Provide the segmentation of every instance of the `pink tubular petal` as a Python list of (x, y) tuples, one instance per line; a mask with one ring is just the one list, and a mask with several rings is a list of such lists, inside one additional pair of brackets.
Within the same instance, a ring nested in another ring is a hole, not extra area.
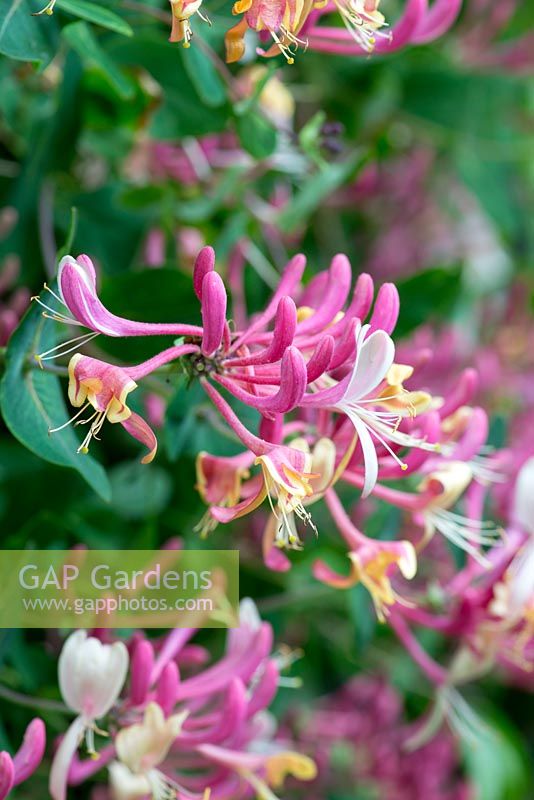
[(345, 331), (338, 341), (330, 363), (329, 369), (334, 370), (345, 364), (350, 364), (355, 354), (357, 338), (361, 327), (359, 319), (351, 317), (348, 321)]
[(154, 650), (150, 642), (145, 639), (138, 641), (135, 647), (131, 662), (130, 685), (130, 701), (134, 706), (141, 705), (146, 701), (150, 685), (151, 674), (154, 666)]
[(129, 434), (146, 446), (149, 452), (141, 459), (141, 463), (145, 464), (149, 463), (154, 459), (157, 449), (157, 439), (153, 431), (143, 418), (133, 411), (130, 417), (120, 423)]
[(239, 733), (239, 729), (242, 725), (246, 717), (247, 705), (247, 691), (242, 681), (237, 678), (233, 678), (228, 686), (223, 706), (213, 726), (203, 728), (198, 732), (189, 731), (187, 719), (184, 724), (183, 733), (179, 735), (175, 741), (175, 746), (179, 750), (181, 746), (192, 746), (205, 743), (215, 743), (222, 742)]
[(27, 779), (37, 768), (41, 762), (44, 754), (46, 742), (46, 732), (44, 722), (39, 718), (35, 718), (30, 723), (26, 729), (21, 747), (19, 749), (13, 758), (13, 762), (15, 770), (15, 776), (14, 785), (18, 785)]
[(156, 701), (160, 706), (166, 716), (170, 715), (176, 703), (179, 691), (180, 675), (177, 665), (174, 661), (170, 661), (165, 667), (162, 672), (156, 688)]
[(476, 407), (472, 409), (471, 416), (462, 437), (458, 442), (455, 447), (451, 458), (457, 461), (459, 460), (468, 462), (479, 453), (481, 449), (487, 440), (489, 431), (489, 424), (488, 417), (483, 408)]
[(329, 367), (334, 350), (335, 344), (332, 336), (326, 335), (320, 341), (306, 366), (307, 370), (307, 383), (311, 383), (318, 379)]
[(49, 790), (53, 800), (65, 800), (66, 796), (67, 780), (70, 766), (78, 747), (81, 738), (86, 725), (85, 719), (80, 715), (73, 722), (68, 729), (59, 746), (54, 757), (51, 767), (49, 779)]
[(252, 324), (248, 326), (247, 330), (235, 341), (231, 350), (235, 351), (256, 332), (264, 328), (274, 318), (280, 299), (284, 296), (291, 296), (299, 283), (306, 265), (306, 260), (304, 256), (300, 254), (293, 257), (287, 265), (283, 273), (277, 288), (264, 311), (255, 318)]
[(263, 412), (271, 413), (285, 413), (296, 407), (303, 398), (307, 383), (307, 371), (303, 356), (296, 347), (290, 346), (285, 352), (281, 361), (280, 374), (280, 388), (277, 393), (267, 396), (259, 396), (248, 392), (241, 388), (230, 378), (214, 374), (213, 378), (238, 399), (247, 405), (254, 407)]
[(262, 503), (266, 496), (266, 491), (262, 480), (258, 492), (243, 500), (234, 506), (229, 507), (217, 506), (212, 506), (210, 509), (211, 516), (220, 523), (227, 523), (246, 515), (256, 509)]
[(65, 304), (75, 320), (91, 330), (115, 337), (122, 336), (155, 335), (202, 335), (202, 327), (169, 323), (151, 323), (131, 321), (113, 314), (102, 304), (97, 295), (94, 283), (94, 274), (89, 274), (85, 260), (80, 263), (67, 255), (59, 264), (58, 281), (59, 290)]
[(324, 561), (319, 559), (314, 562), (312, 569), (313, 574), (316, 579), (330, 586), (340, 589), (347, 589), (352, 587), (358, 581), (352, 571), (348, 576), (341, 575), (328, 566)]
[(373, 331), (381, 329), (390, 334), (394, 329), (398, 319), (400, 307), (400, 303), (398, 291), (393, 283), (385, 283), (380, 289), (378, 294), (370, 323), (370, 330)]
[(14, 784), (15, 772), (13, 762), (10, 756), (7, 752), (3, 751), (0, 754), (0, 800), (4, 800), (9, 794)]
[(275, 662), (269, 659), (257, 684), (254, 688), (253, 693), (249, 701), (247, 711), (247, 718), (250, 718), (260, 711), (267, 708), (273, 700), (277, 692), (278, 687), (279, 671)]
[(276, 311), (274, 329), (270, 345), (262, 351), (246, 357), (229, 359), (224, 362), (226, 367), (237, 366), (241, 367), (273, 363), (279, 360), (287, 348), (292, 344), (296, 329), (297, 321), (297, 311), (294, 301), (286, 296), (281, 298)]
[(168, 664), (172, 663), (176, 657), (195, 633), (195, 628), (178, 628), (171, 631), (167, 636), (161, 649), (158, 654), (151, 676), (151, 684), (157, 682)]
[(410, 42), (417, 44), (423, 44), (433, 40), (441, 36), (448, 31), (459, 15), (462, 5), (462, 0), (435, 0), (430, 10), (418, 26)]
[(345, 313), (343, 318), (334, 324), (329, 329), (329, 333), (336, 337), (346, 326), (348, 320), (354, 318), (363, 322), (367, 316), (372, 305), (374, 294), (374, 284), (370, 275), (366, 273), (362, 273), (358, 277), (354, 291), (352, 300)]
[(391, 40), (383, 39), (378, 39), (375, 49), (376, 53), (392, 52), (397, 50), (411, 42), (412, 38), (423, 21), (428, 9), (428, 4), (427, 0), (408, 0), (405, 10), (402, 16), (393, 27), (391, 33)]
[(227, 296), (223, 281), (217, 272), (212, 271), (205, 275), (202, 285), (202, 296), (201, 307), (203, 326), (202, 351), (205, 355), (212, 355), (219, 347), (222, 340), (226, 319)]
[(463, 372), (454, 389), (445, 400), (444, 404), (439, 410), (440, 417), (444, 419), (458, 410), (461, 406), (469, 404), (477, 391), (479, 382), (476, 370), (469, 368)]
[(203, 291), (203, 286), (204, 278), (210, 273), (214, 271), (215, 263), (215, 253), (212, 247), (206, 246), (200, 250), (195, 261), (193, 271), (193, 284), (194, 290), (199, 300), (202, 301)]
[(338, 254), (333, 259), (328, 273), (329, 277), (325, 295), (323, 300), (314, 314), (297, 325), (297, 335), (308, 335), (319, 332), (332, 321), (338, 312), (343, 308), (350, 289), (351, 277), (351, 267), (347, 257), (342, 254)]

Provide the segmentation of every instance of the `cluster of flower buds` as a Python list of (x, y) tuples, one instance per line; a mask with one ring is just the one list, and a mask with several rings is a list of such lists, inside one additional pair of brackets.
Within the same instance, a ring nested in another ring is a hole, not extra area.
[[(233, 4), (232, 13), (241, 19), (228, 31), (225, 38), (227, 62), (239, 61), (245, 55), (245, 36), (248, 30), (257, 33), (261, 46), (257, 48), (258, 54), (267, 57), (283, 54), (289, 64), (293, 63), (299, 47), (335, 54), (361, 56), (372, 52), (383, 53), (393, 52), (411, 44), (422, 44), (434, 40), (447, 31), (457, 18), (461, 7), (461, 0), (436, 0), (430, 8), (427, 0), (407, 0), (401, 17), (389, 30), (384, 15), (378, 10), (380, 0), (317, 0), (297, 5), (285, 0), (280, 0), (267, 6), (259, 0), (239, 0)], [(189, 48), (192, 35), (190, 19), (196, 14), (205, 19), (201, 10), (202, 0), (170, 0), (172, 11), (171, 41), (180, 41)], [(343, 27), (320, 24), (322, 18), (334, 15), (343, 23)]]
[[(197, 460), (197, 486), (209, 509), (202, 523), (203, 533), (249, 514), (267, 499), (271, 511), (263, 535), (263, 553), (266, 563), (275, 570), (288, 570), (292, 564), (284, 550), (302, 548), (305, 530), (317, 531), (309, 508), (323, 498), (347, 549), (349, 574), (340, 576), (322, 561), (313, 568), (317, 579), (342, 588), (361, 582), (370, 592), (380, 619), (384, 620), (392, 609), (410, 612), (392, 586), (392, 578), (414, 579), (419, 555), (438, 533), (466, 553), (470, 564), (490, 569), (493, 547), (501, 545), (502, 531), (482, 518), (484, 490), (497, 472), (494, 460), (483, 453), (489, 427), (484, 410), (470, 406), (478, 381), (473, 369), (465, 369), (446, 397), (403, 385), (417, 383), (417, 363), (397, 363), (392, 335), (399, 312), (399, 297), (394, 284), (382, 284), (376, 296), (371, 276), (362, 273), (352, 287), (352, 271), (346, 256), (336, 255), (329, 268), (302, 285), (306, 259), (298, 254), (288, 263), (272, 296), (262, 312), (249, 316), (244, 301), (242, 260), (229, 277), (233, 290), (231, 318), (227, 318), (227, 293), (209, 246), (198, 253), (192, 277), (201, 312), (201, 325), (135, 322), (114, 315), (98, 299), (94, 267), (88, 256), (62, 258), (58, 275), (59, 294), (54, 297), (67, 311), (48, 307), (45, 313), (60, 321), (88, 328), (89, 332), (38, 356), (40, 363), (78, 349), (99, 334), (116, 337), (169, 334), (180, 337), (176, 343), (140, 365), (119, 367), (76, 352), (69, 363), (69, 400), (78, 411), (71, 421), (89, 426), (79, 452), (85, 452), (106, 421), (120, 424), (149, 449), (142, 461), (152, 461), (157, 449), (156, 436), (144, 419), (129, 408), (126, 400), (141, 379), (177, 359), (189, 378), (198, 380), (244, 450), (231, 458), (201, 452)], [(394, 541), (372, 540), (358, 529), (338, 497), (338, 485), (364, 499), (371, 495), (400, 509), (410, 521), (407, 538)], [(258, 412), (258, 431), (249, 430), (234, 409), (235, 401)], [(405, 480), (406, 491), (382, 482)]]
[[(110, 786), (97, 788), (93, 796), (110, 800), (131, 800), (148, 797), (158, 800), (244, 800), (254, 795), (265, 800), (274, 800), (287, 775), (306, 782), (316, 777), (316, 766), (310, 758), (293, 751), (286, 741), (276, 737), (276, 724), (266, 710), (277, 692), (281, 670), (289, 660), (283, 653), (271, 655), (272, 628), (261, 621), (251, 600), (241, 602), (240, 627), (229, 631), (225, 652), (217, 663), (211, 663), (210, 652), (191, 642), (195, 629), (176, 629), (158, 639), (147, 640), (139, 631), (127, 643), (89, 636), (82, 630), (68, 636), (59, 659), (59, 683), (64, 702), (77, 716), (59, 742), (50, 773), (49, 788), (53, 800), (66, 800), (69, 786), (78, 787), (107, 767)], [(15, 757), (24, 767), (15, 765), (15, 783), (30, 774), (24, 763), (35, 768), (44, 749), (35, 743), (31, 760), (24, 761), (24, 755)], [(109, 739), (97, 752), (95, 736)], [(79, 754), (84, 738), (88, 759)], [(128, 689), (123, 689), (129, 673)], [(29, 739), (22, 748), (29, 750)]]
[(404, 720), (402, 700), (395, 688), (383, 677), (357, 676), (333, 693), (319, 699), (312, 710), (295, 709), (286, 721), (286, 726), (298, 740), (300, 747), (314, 753), (318, 768), (318, 776), (305, 797), (309, 800), (321, 800), (335, 791), (341, 792), (349, 785), (356, 785), (368, 796), (388, 800), (467, 800), (473, 797), (472, 788), (458, 772), (458, 745), (448, 731), (444, 730), (415, 753), (405, 749), (413, 733), (413, 724)]

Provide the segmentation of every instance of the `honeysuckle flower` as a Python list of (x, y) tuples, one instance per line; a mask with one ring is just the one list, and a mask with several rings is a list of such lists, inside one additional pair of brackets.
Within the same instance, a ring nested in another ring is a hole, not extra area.
[(169, 41), (174, 42), (178, 42), (182, 41), (185, 48), (189, 48), (193, 33), (191, 27), (190, 19), (196, 14), (206, 22), (210, 22), (200, 11), (202, 0), (170, 0), (172, 13), (172, 26)]
[(316, 6), (317, 10), (304, 30), (308, 40), (310, 49), (333, 54), (361, 56), (370, 52), (383, 53), (392, 52), (411, 44), (420, 44), (438, 38), (450, 28), (458, 16), (462, 5), (461, 0), (436, 0), (430, 8), (426, 0), (407, 0), (403, 13), (398, 21), (386, 32), (380, 30), (384, 24), (376, 0), (358, 0), (348, 1), (336, 0), (335, 7), (341, 14), (346, 26), (343, 30), (338, 27), (317, 24), (323, 15), (328, 15), (333, 9), (330, 3), (321, 3)]
[[(141, 378), (181, 354), (195, 352), (199, 349), (195, 346), (179, 345), (168, 349), (142, 364), (130, 367), (119, 367), (79, 353), (75, 354), (69, 362), (69, 377), (68, 396), (73, 407), (80, 410), (63, 425), (50, 429), (49, 433), (57, 433), (69, 425), (89, 425), (88, 431), (78, 449), (78, 453), (88, 453), (91, 440), (99, 438), (99, 434), (106, 420), (113, 424), (120, 423), (128, 433), (147, 447), (148, 452), (142, 459), (142, 464), (150, 463), (156, 454), (157, 440), (153, 431), (144, 419), (127, 406), (127, 397), (137, 386), (135, 379)], [(86, 411), (90, 414), (87, 419), (80, 419)]]
[(41, 719), (35, 717), (26, 729), (22, 744), (14, 756), (4, 751), (0, 752), (0, 800), (4, 800), (10, 793), (12, 789), (28, 779), (40, 765), (44, 754), (46, 742), (46, 735), (44, 723)]
[(391, 586), (390, 577), (396, 567), (405, 579), (412, 580), (417, 572), (417, 559), (414, 546), (409, 541), (377, 541), (364, 536), (352, 523), (342, 506), (338, 497), (332, 489), (328, 489), (326, 496), (328, 507), (340, 532), (349, 546), (350, 573), (346, 576), (339, 575), (321, 560), (315, 562), (313, 570), (315, 577), (323, 582), (336, 588), (347, 589), (360, 582), (370, 592), (379, 620), (384, 623), (389, 613), (389, 607), (398, 602), (404, 602)]
[[(393, 365), (395, 349), (393, 341), (384, 330), (376, 330), (368, 336), (369, 326), (363, 326), (356, 334), (356, 357), (351, 374), (332, 389), (309, 396), (309, 405), (327, 405), (348, 416), (358, 435), (364, 458), (365, 474), (362, 496), (366, 498), (372, 491), (378, 478), (378, 459), (374, 439), (387, 450), (402, 468), (406, 468), (387, 442), (391, 442), (407, 447), (417, 447), (430, 450), (437, 450), (438, 446), (416, 438), (397, 429), (402, 418), (414, 416), (417, 409), (428, 407), (431, 397), (422, 393), (416, 393), (412, 403), (411, 398), (412, 393), (399, 392), (387, 382), (387, 376)], [(395, 401), (394, 410), (378, 411), (373, 409), (373, 405), (383, 406)], [(373, 394), (385, 380), (387, 384), (386, 390)]]
[(387, 24), (385, 18), (378, 9), (379, 0), (335, 0), (336, 6), (348, 31), (363, 50), (370, 53), (374, 50), (378, 36), (391, 39), (391, 33), (380, 30)]
[(222, 748), (215, 745), (203, 745), (199, 749), (205, 756), (214, 762), (233, 769), (250, 784), (256, 793), (258, 800), (280, 800), (273, 792), (271, 787), (277, 790), (283, 787), (284, 782), (287, 776), (291, 776), (300, 781), (313, 781), (317, 775), (317, 768), (314, 761), (307, 756), (291, 751), (285, 751), (279, 748), (268, 748), (266, 753), (257, 752), (261, 749), (257, 744), (253, 751), (245, 753)]
[(58, 666), (59, 686), (65, 703), (78, 715), (62, 739), (54, 758), (50, 772), (49, 787), (50, 793), (54, 800), (65, 800), (69, 768), (80, 742), (85, 734), (88, 751), (94, 753), (94, 735), (96, 728), (96, 721), (105, 716), (117, 702), (126, 678), (129, 660), (127, 649), (121, 641), (110, 645), (103, 644), (95, 637), (88, 637), (86, 631), (76, 631), (66, 640), (61, 653)]
[(436, 471), (428, 474), (417, 488), (429, 498), (421, 514), (425, 528), (423, 542), (427, 542), (437, 531), (482, 564), (487, 564), (487, 560), (480, 550), (481, 545), (494, 545), (502, 539), (502, 531), (491, 522), (468, 518), (450, 510), (464, 493), (473, 479), (473, 473), (469, 464), (457, 461), (444, 462)]
[(132, 725), (120, 730), (115, 739), (116, 752), (120, 763), (110, 768), (111, 785), (115, 796), (118, 800), (150, 794), (154, 800), (165, 800), (180, 790), (179, 786), (157, 769), (166, 757), (173, 743), (180, 733), (188, 713), (187, 711), (165, 718), (163, 711), (157, 703), (151, 702), (146, 707), (142, 723)]
[(80, 255), (75, 259), (68, 254), (59, 262), (57, 279), (59, 294), (45, 284), (45, 289), (60, 306), (59, 310), (44, 303), (39, 296), (32, 298), (45, 309), (43, 316), (69, 325), (87, 327), (92, 332), (58, 345), (45, 353), (35, 356), (38, 360), (42, 361), (68, 354), (99, 334), (115, 337), (152, 335), (202, 336), (202, 327), (176, 324), (135, 322), (115, 315), (106, 309), (98, 297), (96, 286), (96, 271), (91, 259), (86, 255)]
[[(246, 452), (232, 457), (217, 457), (203, 451), (198, 454), (196, 461), (196, 488), (205, 503), (210, 506), (218, 506), (224, 508), (237, 505), (241, 496), (241, 489), (243, 481), (249, 478), (249, 469), (254, 461), (254, 454)], [(202, 536), (206, 536), (218, 525), (217, 521), (208, 510), (197, 527)]]
[(244, 55), (245, 49), (244, 35), (249, 28), (258, 32), (268, 32), (274, 41), (274, 46), (263, 55), (271, 55), (282, 53), (289, 64), (294, 63), (295, 50), (300, 46), (306, 46), (306, 42), (297, 36), (313, 7), (313, 0), (304, 0), (298, 4), (293, 4), (285, 0), (271, 0), (267, 3), (262, 0), (238, 0), (234, 5), (232, 11), (234, 15), (243, 14), (243, 19), (228, 31), (225, 37), (226, 51), (226, 60), (230, 63), (237, 61)]

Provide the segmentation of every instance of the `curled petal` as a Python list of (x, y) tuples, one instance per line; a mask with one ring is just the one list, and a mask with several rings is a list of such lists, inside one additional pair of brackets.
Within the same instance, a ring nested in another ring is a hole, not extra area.
[(150, 686), (150, 680), (152, 671), (154, 664), (154, 650), (150, 642), (146, 639), (142, 639), (136, 643), (131, 662), (130, 689), (130, 702), (135, 706), (143, 704), (146, 700)]
[(25, 781), (37, 768), (41, 762), (44, 754), (46, 742), (46, 734), (44, 722), (40, 718), (35, 718), (30, 723), (26, 729), (21, 747), (19, 749), (13, 758), (13, 762), (15, 770), (15, 778), (14, 785), (17, 785)]
[(340, 589), (348, 589), (358, 583), (359, 579), (358, 571), (355, 564), (351, 561), (351, 567), (348, 576), (343, 576), (333, 570), (322, 560), (316, 560), (313, 565), (313, 574), (316, 579), (332, 587)]
[(7, 752), (3, 751), (0, 754), (0, 800), (4, 800), (9, 794), (14, 784), (15, 772), (13, 762), (10, 756)]
[(377, 296), (370, 324), (371, 331), (382, 329), (389, 334), (393, 331), (398, 319), (400, 307), (400, 302), (397, 288), (391, 283), (385, 283), (380, 289)]
[(178, 696), (180, 680), (180, 676), (178, 668), (174, 661), (169, 661), (163, 670), (156, 689), (156, 701), (160, 706), (167, 717), (171, 713), (176, 703)]
[(448, 396), (439, 411), (441, 418), (444, 419), (452, 414), (462, 406), (469, 404), (476, 392), (478, 387), (478, 375), (475, 369), (469, 368), (463, 372), (454, 389)]
[(292, 344), (296, 329), (297, 321), (297, 311), (294, 301), (289, 297), (286, 296), (281, 298), (276, 311), (275, 322), (271, 342), (268, 347), (258, 353), (248, 356), (225, 361), (225, 366), (237, 366), (241, 367), (273, 363), (279, 360), (287, 348)]
[(51, 766), (49, 781), (49, 790), (50, 794), (54, 800), (65, 800), (66, 796), (67, 780), (69, 769), (75, 755), (86, 725), (85, 719), (80, 715), (73, 722), (68, 729), (59, 746)]
[(133, 411), (129, 418), (120, 422), (128, 433), (146, 446), (149, 452), (141, 459), (141, 463), (145, 464), (149, 463), (154, 459), (157, 449), (157, 439), (153, 431), (143, 418)]
[(201, 305), (203, 327), (202, 352), (206, 355), (212, 355), (220, 346), (226, 322), (226, 316), (227, 296), (223, 281), (217, 272), (212, 271), (205, 275), (202, 284), (202, 294)]
[(318, 379), (329, 367), (334, 350), (335, 344), (332, 336), (326, 335), (319, 343), (307, 364), (307, 383), (311, 383)]
[(343, 307), (349, 293), (351, 280), (351, 266), (346, 256), (338, 254), (333, 259), (328, 273), (329, 277), (325, 295), (322, 302), (314, 313), (298, 325), (297, 330), (298, 335), (318, 333), (333, 320), (336, 315)]
[(202, 300), (203, 292), (203, 282), (205, 277), (214, 270), (215, 264), (215, 253), (212, 247), (206, 246), (200, 250), (196, 258), (193, 270), (193, 284), (194, 290), (199, 300)]

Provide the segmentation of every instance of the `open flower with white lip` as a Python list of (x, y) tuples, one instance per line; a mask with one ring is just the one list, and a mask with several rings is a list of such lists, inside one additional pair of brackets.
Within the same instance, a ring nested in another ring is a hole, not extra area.
[(424, 392), (408, 392), (391, 380), (398, 380), (397, 374), (391, 372), (394, 365), (395, 347), (391, 337), (383, 330), (377, 330), (367, 336), (370, 326), (366, 325), (355, 331), (356, 341), (356, 357), (351, 373), (336, 386), (306, 397), (306, 405), (320, 407), (328, 406), (348, 416), (358, 435), (364, 458), (365, 476), (362, 497), (368, 496), (376, 484), (378, 473), (378, 459), (374, 439), (383, 446), (401, 467), (406, 468), (387, 442), (406, 447), (416, 447), (436, 452), (437, 446), (398, 430), (399, 424), (404, 417), (414, 417), (418, 412), (428, 409), (432, 398)]
[[(58, 428), (50, 429), (49, 434), (58, 432), (73, 422), (77, 425), (88, 424), (90, 428), (77, 451), (86, 454), (92, 439), (97, 439), (104, 422), (119, 423), (136, 439), (146, 445), (148, 452), (142, 459), (142, 463), (148, 463), (153, 460), (157, 449), (157, 441), (154, 432), (141, 416), (131, 411), (126, 402), (128, 394), (137, 388), (137, 384), (127, 370), (78, 353), (71, 358), (69, 365), (69, 378), (68, 397), (73, 406), (80, 409), (74, 417)], [(88, 419), (80, 419), (81, 415), (89, 410)]]
[(129, 660), (127, 649), (121, 641), (110, 645), (103, 644), (95, 637), (88, 637), (86, 631), (77, 631), (67, 639), (60, 656), (58, 668), (60, 690), (66, 704), (79, 715), (70, 726), (62, 740), (54, 758), (50, 773), (49, 788), (51, 796), (56, 800), (65, 800), (68, 773), (71, 762), (85, 733), (89, 752), (94, 752), (94, 743), (95, 721), (105, 716), (117, 702), (126, 678)]
[(119, 761), (110, 766), (110, 778), (113, 795), (116, 800), (128, 800), (149, 795), (155, 800), (165, 800), (177, 796), (177, 792), (181, 791), (179, 786), (157, 768), (165, 759), (174, 741), (181, 732), (183, 723), (189, 712), (184, 712), (165, 718), (163, 711), (157, 703), (151, 702), (146, 708), (142, 722), (122, 729), (117, 735), (115, 742), (116, 750)]
[(347, 29), (356, 42), (364, 51), (371, 53), (375, 48), (377, 37), (382, 37), (390, 41), (391, 32), (381, 30), (386, 24), (385, 16), (378, 10), (380, 0), (335, 0), (335, 4)]

